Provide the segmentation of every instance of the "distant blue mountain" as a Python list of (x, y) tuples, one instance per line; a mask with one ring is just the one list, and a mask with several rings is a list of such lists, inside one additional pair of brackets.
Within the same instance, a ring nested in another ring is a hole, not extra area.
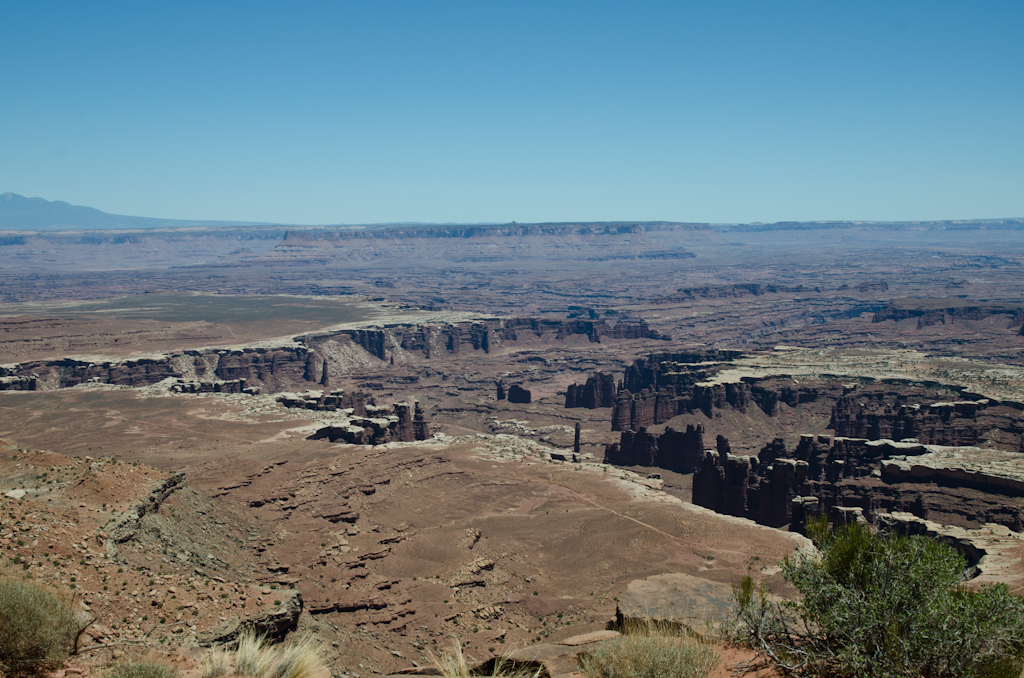
[(9, 192), (0, 194), (0, 230), (44, 231), (90, 229), (134, 229), (263, 225), (253, 222), (196, 221), (163, 219), (109, 214), (90, 207), (73, 205), (62, 201), (49, 201), (42, 198), (29, 198)]

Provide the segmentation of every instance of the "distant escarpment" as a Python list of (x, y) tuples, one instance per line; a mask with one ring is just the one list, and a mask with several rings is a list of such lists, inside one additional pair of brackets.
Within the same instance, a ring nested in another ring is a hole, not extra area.
[(1024, 332), (1024, 308), (1013, 304), (991, 304), (972, 302), (960, 299), (926, 300), (901, 299), (875, 312), (872, 317), (873, 324), (890, 320), (898, 322), (909, 319), (917, 319), (916, 329), (922, 329), (933, 326), (959, 324), (972, 321), (981, 321), (994, 316), (1005, 316), (1006, 327), (1010, 329), (1021, 328), (1019, 332)]
[(598, 223), (563, 223), (439, 226), (372, 229), (335, 232), (305, 231), (288, 231), (283, 242), (261, 258), (263, 261), (354, 262), (406, 261), (426, 266), (436, 266), (454, 263), (489, 263), (535, 261), (597, 261), (621, 259), (659, 259), (688, 258), (695, 255), (687, 249), (695, 244), (724, 244), (724, 240), (706, 224), (659, 222), (602, 222)]
[(611, 324), (603, 320), (519, 318), (508, 318), (434, 324), (398, 324), (299, 336), (279, 346), (196, 349), (134, 359), (92, 359), (75, 357), (27, 362), (0, 367), (0, 390), (53, 390), (92, 382), (142, 388), (173, 377), (173, 390), (184, 393), (271, 393), (329, 386), (331, 375), (347, 375), (354, 365), (413, 362), (461, 355), (477, 351), (487, 353), (504, 346), (543, 346), (553, 342), (578, 341), (597, 343), (607, 339), (668, 339), (639, 319), (627, 319)]

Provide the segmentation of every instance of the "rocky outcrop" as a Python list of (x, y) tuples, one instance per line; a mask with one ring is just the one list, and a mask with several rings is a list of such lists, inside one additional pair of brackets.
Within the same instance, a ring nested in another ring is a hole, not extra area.
[(0, 377), (0, 391), (32, 391), (36, 390), (38, 380), (34, 377), (24, 376), (8, 376), (6, 377)]
[(623, 431), (619, 442), (606, 447), (604, 459), (605, 463), (628, 466), (653, 466), (683, 473), (693, 472), (698, 466), (704, 454), (703, 427), (690, 425), (685, 430), (679, 431), (669, 428), (661, 435), (649, 433), (645, 427), (636, 432)]
[(224, 393), (235, 394), (246, 393), (252, 395), (259, 394), (259, 387), (247, 387), (245, 379), (232, 380), (228, 381), (221, 380), (201, 381), (189, 381), (179, 378), (176, 383), (171, 385), (170, 390), (176, 393)]
[(114, 550), (116, 544), (123, 544), (133, 539), (141, 528), (143, 517), (157, 512), (162, 504), (175, 492), (187, 486), (185, 473), (177, 473), (161, 481), (151, 489), (149, 493), (131, 509), (127, 511), (107, 530), (111, 538), (107, 547)]
[(281, 590), (276, 593), (277, 599), (282, 603), (249, 616), (230, 619), (198, 638), (198, 643), (204, 647), (229, 645), (237, 642), (240, 635), (248, 631), (266, 639), (269, 644), (283, 641), (291, 632), (297, 629), (300, 617), (303, 610), (303, 600), (300, 592), (296, 590)]
[(336, 390), (328, 392), (312, 390), (300, 393), (284, 393), (277, 397), (276, 401), (286, 408), (292, 408), (332, 412), (342, 410), (351, 410), (351, 414), (358, 416), (367, 416), (367, 405), (374, 405), (375, 401), (372, 396), (361, 391), (353, 392), (346, 392), (342, 390)]
[(616, 397), (616, 385), (613, 373), (603, 372), (598, 372), (587, 379), (585, 384), (572, 384), (567, 388), (565, 408), (582, 408), (593, 409), (614, 406)]

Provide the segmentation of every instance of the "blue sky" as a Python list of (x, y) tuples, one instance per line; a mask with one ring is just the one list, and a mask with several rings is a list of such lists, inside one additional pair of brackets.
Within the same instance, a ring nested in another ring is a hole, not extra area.
[(836, 219), (875, 220), (1024, 217), (1024, 2), (1010, 2), (616, 2), (184, 2), (0, 2), (0, 190), (87, 205), (115, 213), (169, 218), (247, 220), (318, 224), (400, 221), (460, 222), (659, 219), (722, 222)]

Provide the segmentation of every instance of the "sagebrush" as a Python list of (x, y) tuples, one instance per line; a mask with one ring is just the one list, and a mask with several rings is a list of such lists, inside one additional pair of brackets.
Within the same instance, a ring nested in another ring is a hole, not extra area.
[(755, 592), (750, 576), (736, 589), (742, 635), (781, 669), (796, 675), (879, 678), (908, 677), (947, 678), (977, 676), (1019, 676), (1024, 655), (1024, 601), (1001, 583), (974, 590), (966, 587), (966, 562), (957, 551), (931, 538), (921, 536), (903, 537), (892, 534), (878, 534), (855, 522), (829, 531), (826, 525), (813, 526), (810, 532), (820, 551), (813, 555), (803, 554), (783, 562), (783, 575), (803, 596), (799, 602), (771, 600), (763, 589)]
[(37, 581), (0, 575), (0, 673), (15, 677), (55, 670), (63, 666), (82, 627), (68, 602), (53, 589)]

